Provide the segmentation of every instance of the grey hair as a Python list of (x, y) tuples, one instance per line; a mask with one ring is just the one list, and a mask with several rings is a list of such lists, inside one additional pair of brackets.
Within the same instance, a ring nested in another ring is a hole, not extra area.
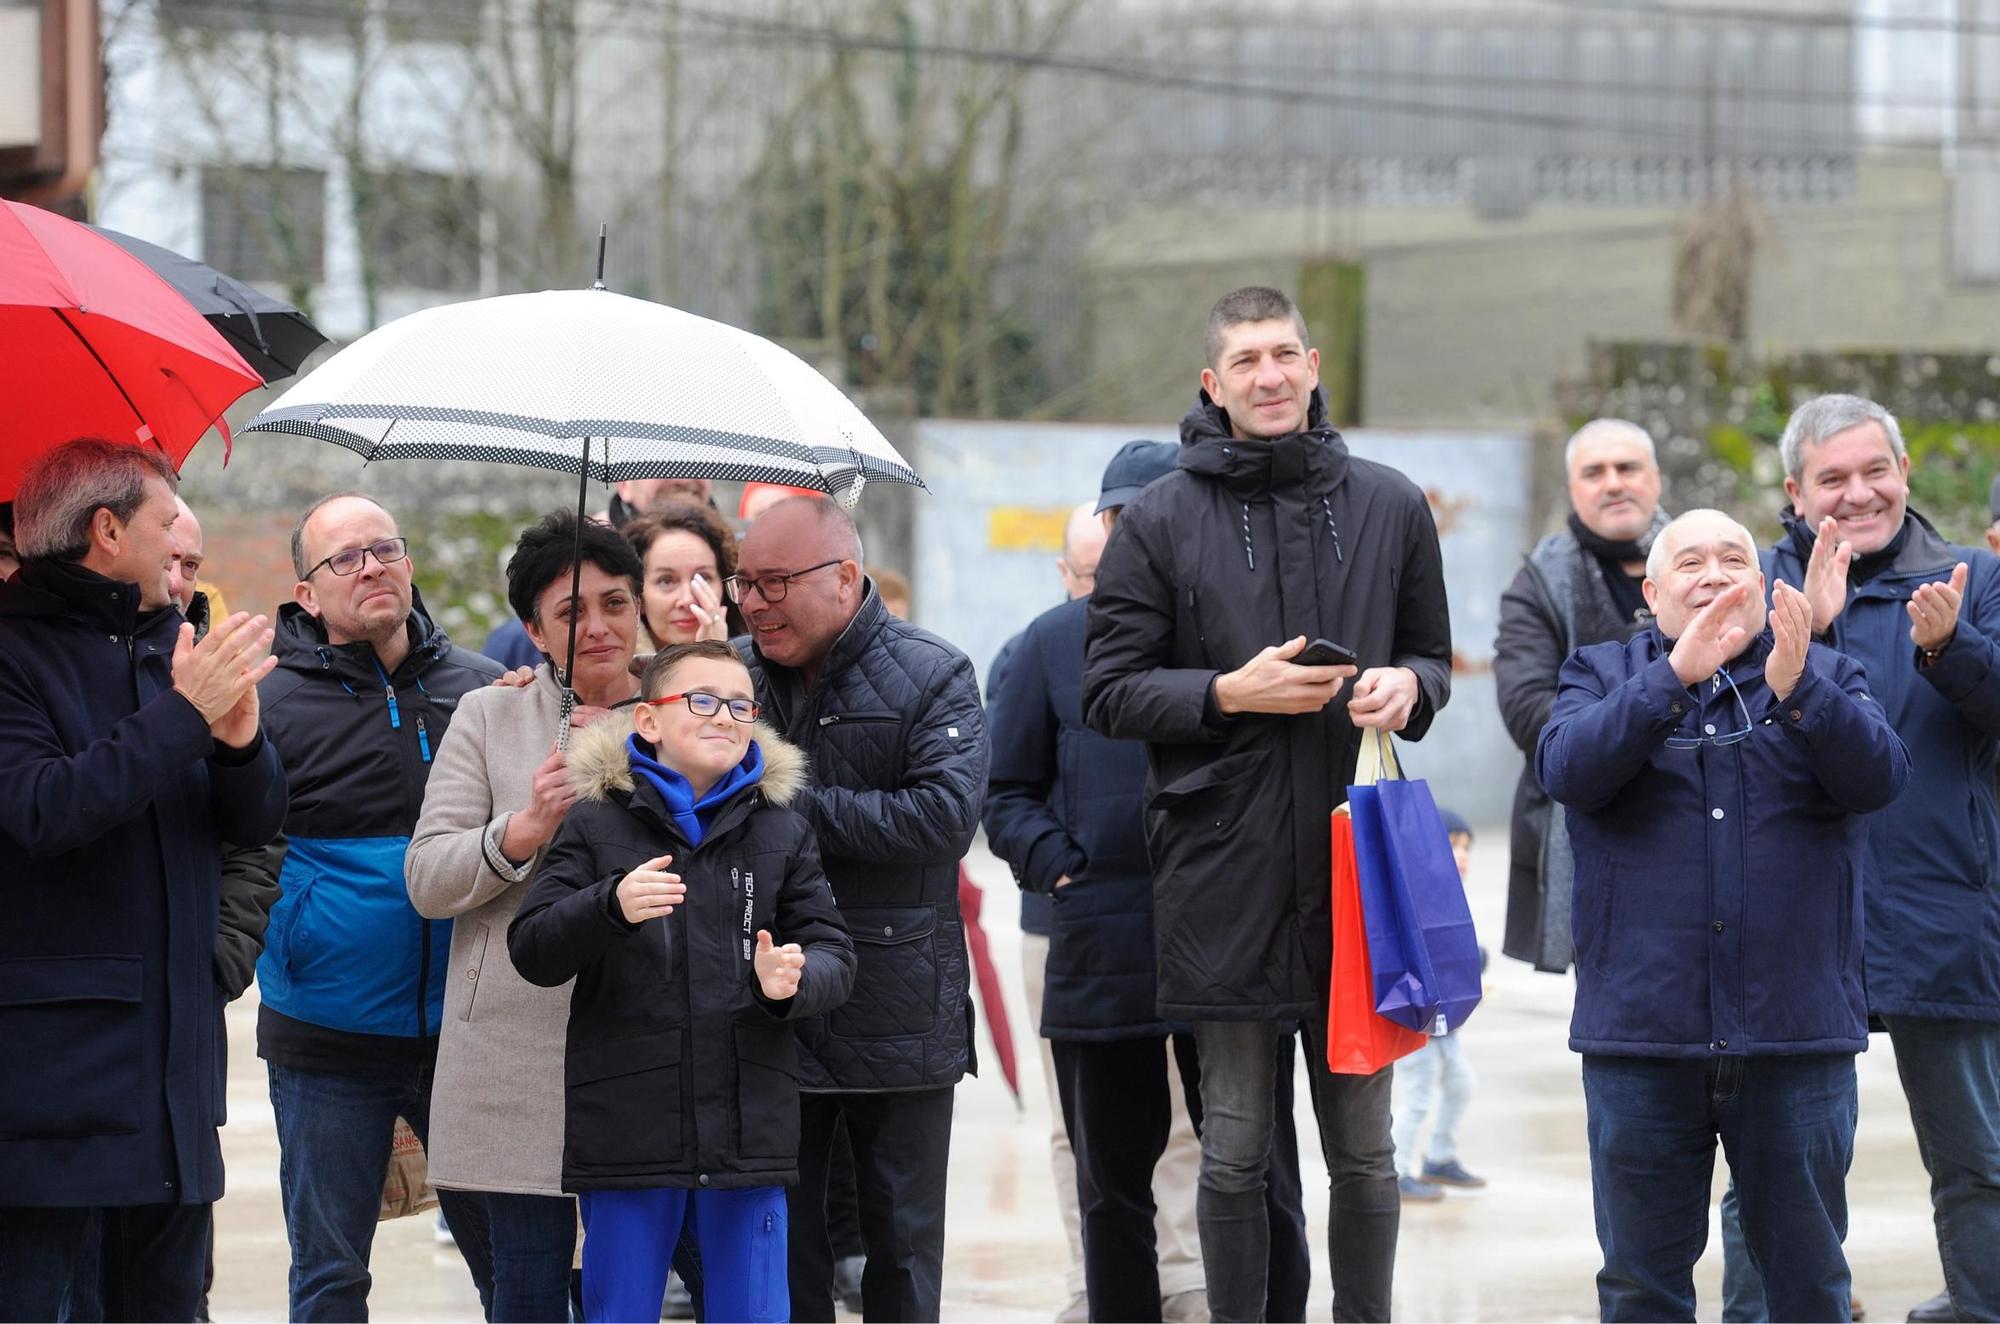
[(122, 522), (129, 522), (146, 499), (146, 482), (157, 478), (177, 495), (179, 478), (170, 460), (161, 452), (146, 446), (85, 437), (66, 442), (35, 460), (24, 475), (15, 500), (15, 539), (19, 557), (79, 561), (88, 553), (94, 514), (104, 508)]
[(352, 498), (364, 500), (387, 512), (375, 498), (366, 493), (356, 490), (344, 490), (322, 496), (309, 505), (294, 524), (290, 539), (290, 551), (297, 578), (302, 581), (306, 578), (308, 570), (304, 541), (305, 529), (311, 518), (323, 507), (337, 500)]
[(836, 539), (847, 544), (848, 551), (845, 559), (850, 559), (865, 572), (866, 566), (862, 539), (857, 526), (848, 511), (834, 500), (813, 496), (793, 496), (773, 503), (758, 516), (759, 523), (774, 511), (787, 507), (810, 507), (815, 517), (818, 529), (823, 533), (831, 531)]
[(1754, 559), (1757, 554), (1756, 541), (1746, 527), (1725, 512), (1711, 508), (1697, 508), (1683, 513), (1666, 524), (1654, 538), (1648, 553), (1646, 564), (1646, 577), (1657, 584), (1666, 567), (1668, 556), (1669, 535), (1684, 522), (1700, 518), (1713, 517), (1728, 524), (1741, 534), (1743, 542)]
[(1787, 476), (1796, 482), (1803, 478), (1803, 448), (1809, 444), (1816, 445), (1839, 433), (1868, 422), (1878, 423), (1883, 428), (1895, 457), (1900, 461), (1906, 456), (1905, 444), (1896, 418), (1881, 405), (1860, 396), (1836, 393), (1817, 396), (1794, 410), (1789, 419), (1780, 440), (1781, 459)]
[(1576, 451), (1585, 441), (1606, 440), (1622, 438), (1642, 444), (1649, 459), (1657, 466), (1657, 453), (1652, 437), (1643, 427), (1623, 419), (1605, 417), (1591, 420), (1583, 425), (1571, 436), (1566, 445), (1564, 459), (1566, 472), (1574, 463)]

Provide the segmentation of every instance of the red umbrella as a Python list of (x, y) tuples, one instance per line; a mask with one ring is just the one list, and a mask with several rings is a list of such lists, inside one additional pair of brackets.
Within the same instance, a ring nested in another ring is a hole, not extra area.
[(187, 301), (140, 260), (83, 226), (25, 203), (0, 202), (0, 399), (5, 401), (5, 431), (0, 433), (0, 500), (11, 499), (29, 460), (65, 441), (87, 435), (156, 446), (178, 465), (224, 409), (263, 380)]
[(988, 939), (980, 922), (983, 894), (960, 862), (958, 889), (962, 921), (989, 1030), (1004, 1078), (1019, 1108), (1021, 1101), (1017, 1060), (1010, 1020), (1002, 993), (1000, 976), (992, 956)]

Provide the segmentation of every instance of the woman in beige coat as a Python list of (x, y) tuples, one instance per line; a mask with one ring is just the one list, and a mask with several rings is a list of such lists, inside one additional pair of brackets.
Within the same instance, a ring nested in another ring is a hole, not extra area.
[[(574, 1201), (560, 1190), (564, 1123), (564, 1052), (570, 988), (542, 989), (521, 980), (507, 956), (506, 930), (573, 798), (563, 758), (554, 751), (561, 690), (546, 661), (527, 684), (467, 693), (441, 746), (405, 864), (414, 908), (430, 919), (454, 919), (446, 1003), (433, 1092), (429, 1162), (435, 1185), (477, 1194), (484, 1219), (458, 1235), (490, 1320), (567, 1321), (576, 1227)], [(627, 540), (594, 520), (581, 529), (581, 614), (577, 624), (574, 725), (582, 726), (637, 701), (638, 687), (630, 669), (640, 628), (641, 562)], [(558, 659), (568, 646), (572, 571), (579, 534), (574, 514), (552, 515), (523, 533), (507, 569), (509, 602), (545, 656)]]

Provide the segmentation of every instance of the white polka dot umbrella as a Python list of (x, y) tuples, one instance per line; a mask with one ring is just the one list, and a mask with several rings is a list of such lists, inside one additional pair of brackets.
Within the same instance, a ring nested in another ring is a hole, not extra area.
[(244, 429), (307, 435), (352, 449), (367, 459), (463, 459), (535, 465), (602, 481), (680, 477), (772, 482), (846, 495), (860, 481), (879, 479), (923, 485), (896, 450), (841, 391), (794, 354), (755, 334), (663, 305), (598, 289), (508, 295), (435, 307), (400, 318), (360, 338), (299, 381)]
[[(370, 461), (455, 459), (525, 464), (578, 475), (581, 519), (590, 481), (680, 477), (769, 482), (826, 491), (852, 504), (871, 479), (924, 485), (896, 450), (842, 392), (798, 357), (760, 336), (666, 306), (597, 289), (507, 295), (435, 307), (402, 317), (357, 340), (296, 383), (242, 430), (298, 434), (345, 446)], [(573, 695), (564, 675), (565, 719), (557, 737), (565, 744)]]

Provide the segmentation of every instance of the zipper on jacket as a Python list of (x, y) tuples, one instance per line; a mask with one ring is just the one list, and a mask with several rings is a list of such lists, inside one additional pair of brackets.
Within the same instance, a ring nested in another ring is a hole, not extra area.
[(416, 728), (418, 737), (421, 759), (426, 765), (432, 762), (432, 753), (424, 717), (420, 714), (416, 720)]
[(392, 681), (377, 658), (375, 663), (377, 670), (383, 681), (386, 702), (392, 730), (401, 730), (400, 710)]

